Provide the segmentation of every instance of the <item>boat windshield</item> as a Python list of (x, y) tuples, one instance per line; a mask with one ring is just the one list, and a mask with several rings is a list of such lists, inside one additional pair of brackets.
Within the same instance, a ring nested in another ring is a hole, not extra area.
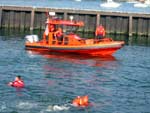
[(46, 22), (46, 24), (52, 25), (56, 27), (53, 29), (58, 30), (56, 29), (61, 28), (63, 31), (63, 33), (68, 35), (69, 34), (75, 34), (82, 30), (82, 26), (84, 26), (84, 23), (82, 21), (68, 20), (64, 20), (57, 18), (48, 18)]
[(79, 29), (79, 27), (77, 26), (67, 26), (66, 31), (66, 33), (77, 33)]
[(61, 28), (63, 31), (63, 33), (67, 34), (71, 34), (74, 33), (75, 34), (79, 32), (79, 26), (73, 26), (59, 25), (55, 25), (55, 29)]

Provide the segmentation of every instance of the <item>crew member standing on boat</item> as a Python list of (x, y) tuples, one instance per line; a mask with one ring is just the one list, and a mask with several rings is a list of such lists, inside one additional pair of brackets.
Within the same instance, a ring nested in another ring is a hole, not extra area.
[(54, 32), (55, 29), (54, 25), (49, 25), (49, 32)]
[(97, 39), (101, 39), (105, 37), (105, 30), (103, 26), (101, 25), (97, 27), (95, 33), (95, 35)]
[(43, 42), (46, 43), (47, 43), (47, 37), (48, 39), (49, 32), (54, 32), (55, 28), (54, 25), (48, 25), (47, 23), (45, 30), (45, 32), (43, 34)]
[(61, 28), (59, 26), (58, 30), (54, 33), (54, 35), (58, 40), (60, 45), (61, 41), (62, 43), (63, 37), (63, 32)]

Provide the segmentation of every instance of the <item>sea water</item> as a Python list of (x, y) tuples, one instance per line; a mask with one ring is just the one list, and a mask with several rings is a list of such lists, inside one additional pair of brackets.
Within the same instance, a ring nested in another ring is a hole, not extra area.
[[(31, 51), (26, 51), (24, 44), (25, 40), (24, 38), (27, 33), (2, 31), (0, 33), (0, 113), (67, 113), (150, 113), (150, 69), (150, 46), (126, 45), (112, 56), (110, 57), (94, 57), (82, 55), (70, 54), (53, 54), (55, 53), (45, 54), (35, 53)], [(78, 95), (89, 95), (89, 100), (92, 104), (92, 106), (85, 108), (77, 108), (71, 105), (71, 101)], [(7, 83), (13, 80), (17, 75), (21, 75), (25, 83), (25, 88), (21, 89), (18, 89), (8, 86)]]

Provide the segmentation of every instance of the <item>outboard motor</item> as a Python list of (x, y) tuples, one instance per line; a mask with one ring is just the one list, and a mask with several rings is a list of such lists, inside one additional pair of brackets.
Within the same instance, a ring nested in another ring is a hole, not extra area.
[(37, 35), (27, 35), (26, 37), (25, 35), (26, 42), (30, 42), (31, 43), (36, 42), (40, 41), (39, 40)]

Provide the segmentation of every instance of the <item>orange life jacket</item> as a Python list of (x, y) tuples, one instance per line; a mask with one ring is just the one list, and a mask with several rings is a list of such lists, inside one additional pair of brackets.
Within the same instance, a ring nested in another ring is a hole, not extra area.
[(96, 36), (100, 35), (105, 36), (105, 30), (103, 26), (100, 26), (96, 28), (95, 34)]
[(88, 98), (88, 96), (81, 96), (83, 97), (78, 97), (73, 100), (72, 104), (79, 107), (85, 107), (89, 105)]
[(13, 88), (14, 87), (23, 88), (24, 86), (24, 82), (21, 80), (17, 80), (13, 82), (12, 83)]
[(62, 31), (63, 30), (59, 29), (55, 32), (55, 36), (60, 37), (63, 35)]

